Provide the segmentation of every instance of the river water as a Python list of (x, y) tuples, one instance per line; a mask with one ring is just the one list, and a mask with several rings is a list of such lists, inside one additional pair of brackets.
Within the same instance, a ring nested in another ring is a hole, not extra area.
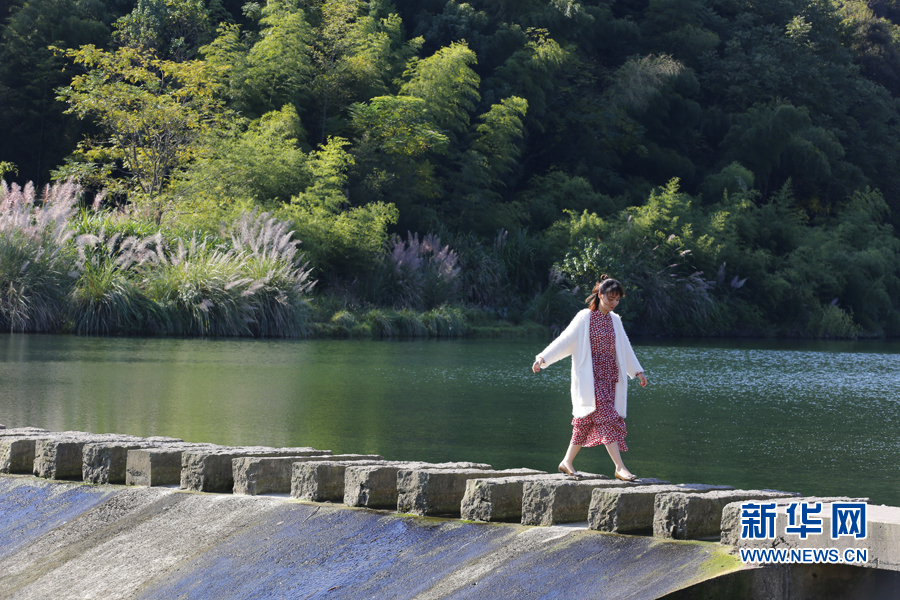
[[(529, 367), (546, 340), (377, 341), (90, 338), (72, 336), (0, 335), (0, 422), (8, 427), (31, 425), (49, 429), (175, 436), (189, 441), (239, 445), (311, 446), (340, 453), (378, 453), (389, 459), (488, 462), (496, 468), (527, 467), (554, 471), (571, 436), (568, 358), (537, 375)], [(743, 488), (772, 488), (808, 494), (870, 497), (873, 503), (900, 504), (900, 342), (809, 342), (774, 340), (633, 340), (634, 349), (650, 380), (649, 387), (629, 386), (627, 465), (635, 474), (686, 483), (727, 484)], [(602, 447), (583, 450), (574, 463), (582, 471), (612, 474), (612, 464)]]

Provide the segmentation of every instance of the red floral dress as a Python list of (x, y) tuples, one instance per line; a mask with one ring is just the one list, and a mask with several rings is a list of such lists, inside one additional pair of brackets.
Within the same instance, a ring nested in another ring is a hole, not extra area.
[(627, 432), (625, 422), (615, 409), (615, 387), (619, 377), (619, 370), (617, 365), (615, 344), (616, 336), (611, 316), (597, 309), (590, 314), (589, 332), (593, 369), (596, 409), (585, 417), (575, 417), (572, 422), (573, 430), (571, 444), (590, 447), (618, 442), (620, 451), (626, 451), (625, 437)]

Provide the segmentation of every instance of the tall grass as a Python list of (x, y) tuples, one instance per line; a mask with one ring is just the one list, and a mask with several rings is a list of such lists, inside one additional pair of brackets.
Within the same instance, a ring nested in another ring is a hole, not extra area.
[(32, 186), (1, 185), (0, 189), (0, 327), (9, 331), (65, 331), (98, 335), (153, 334), (217, 336), (270, 336), (297, 337), (310, 334), (312, 319), (307, 297), (315, 284), (288, 226), (266, 214), (245, 213), (216, 239), (191, 237), (166, 240), (161, 232), (141, 236), (147, 229), (93, 210), (76, 211), (80, 189), (71, 183), (46, 187), (40, 203)]
[(242, 255), (247, 260), (243, 263), (244, 274), (252, 282), (242, 294), (252, 306), (254, 317), (250, 325), (252, 334), (265, 337), (301, 337), (309, 334), (312, 314), (307, 297), (317, 283), (311, 279), (311, 270), (299, 250), (299, 241), (293, 239), (288, 223), (279, 221), (266, 214), (244, 213), (231, 228), (231, 253)]
[(24, 188), (0, 180), (0, 328), (12, 332), (40, 332), (55, 331), (61, 328), (66, 310), (66, 295), (74, 280), (70, 275), (74, 264), (74, 251), (69, 241), (72, 234), (68, 221), (74, 213), (80, 189), (71, 182), (45, 187), (39, 202), (33, 185), (29, 184)]
[(584, 294), (580, 294), (580, 288), (569, 289), (564, 283), (564, 277), (554, 269), (551, 269), (547, 286), (541, 291), (535, 294), (526, 307), (524, 317), (557, 330), (564, 328), (579, 310), (585, 307), (583, 300)]
[(181, 335), (297, 337), (307, 335), (311, 329), (311, 312), (305, 297), (315, 284), (297, 248), (299, 242), (292, 239), (287, 225), (266, 214), (247, 213), (241, 216), (224, 234), (230, 243), (215, 245), (208, 239), (193, 238), (186, 244), (179, 238), (176, 250), (162, 249), (137, 258), (136, 262), (144, 267), (144, 287), (149, 298), (161, 307), (167, 333)]
[(461, 296), (461, 281), (458, 254), (447, 245), (442, 245), (439, 237), (433, 234), (427, 234), (420, 240), (418, 234), (409, 232), (406, 241), (398, 236), (393, 237), (386, 251), (380, 258), (378, 269), (369, 276), (369, 298), (374, 304), (392, 306), (398, 309), (431, 310), (441, 305), (458, 301)]

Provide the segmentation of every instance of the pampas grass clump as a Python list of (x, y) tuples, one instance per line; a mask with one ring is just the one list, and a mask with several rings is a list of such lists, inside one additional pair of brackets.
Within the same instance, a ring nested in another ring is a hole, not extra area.
[(46, 187), (38, 204), (34, 188), (30, 183), (24, 188), (0, 180), (0, 328), (12, 332), (43, 332), (60, 330), (66, 310), (66, 295), (73, 282), (70, 273), (74, 264), (74, 253), (68, 241), (72, 237), (68, 221), (74, 213), (80, 189), (71, 182)]
[(250, 285), (242, 292), (252, 306), (254, 317), (250, 324), (252, 334), (265, 337), (299, 337), (308, 335), (311, 331), (312, 311), (306, 298), (317, 283), (310, 278), (311, 272), (298, 249), (299, 241), (294, 240), (286, 222), (279, 221), (266, 214), (244, 213), (233, 225), (230, 232), (231, 253), (246, 258), (242, 263), (244, 277), (250, 280)]
[(71, 182), (46, 187), (39, 203), (33, 186), (20, 187), (0, 182), (0, 328), (7, 331), (66, 331), (93, 335), (155, 334), (215, 336), (267, 336), (298, 337), (310, 334), (312, 318), (307, 296), (315, 284), (287, 225), (266, 214), (245, 213), (217, 240), (195, 237), (167, 241), (160, 232), (147, 236), (137, 227), (99, 212), (84, 210), (76, 219), (76, 204), (81, 190)]

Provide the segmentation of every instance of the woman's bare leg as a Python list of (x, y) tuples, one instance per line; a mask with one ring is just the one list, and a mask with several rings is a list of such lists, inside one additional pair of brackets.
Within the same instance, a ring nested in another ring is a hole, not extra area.
[(566, 454), (563, 460), (560, 464), (560, 467), (565, 467), (570, 472), (575, 472), (573, 462), (575, 457), (583, 446), (570, 444), (568, 447)]
[(631, 477), (633, 475), (625, 466), (620, 453), (619, 447), (617, 442), (605, 445), (605, 446), (610, 456), (615, 464), (616, 472), (623, 477)]

